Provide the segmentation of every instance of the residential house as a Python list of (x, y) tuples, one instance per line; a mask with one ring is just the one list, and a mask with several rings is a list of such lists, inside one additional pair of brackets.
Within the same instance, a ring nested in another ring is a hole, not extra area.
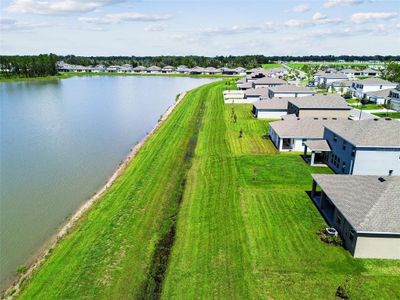
[(277, 97), (302, 97), (312, 95), (316, 94), (314, 93), (316, 92), (306, 87), (302, 87), (294, 85), (276, 85), (278, 86), (270, 87), (269, 90), (268, 95), (270, 98)]
[(297, 98), (289, 98), (288, 102), (287, 113), (290, 114), (294, 114), (298, 117), (303, 118), (328, 118), (332, 119), (337, 118), (348, 118), (350, 113), (351, 108), (342, 97), (336, 94), (322, 95), (324, 94), (316, 94), (316, 95)]
[(133, 72), (138, 73), (145, 73), (147, 70), (147, 68), (143, 66), (138, 66), (134, 68), (133, 67)]
[(160, 67), (156, 66), (152, 66), (148, 68), (147, 69), (147, 73), (150, 73), (155, 74), (160, 73), (162, 69)]
[(330, 120), (307, 118), (302, 119), (292, 117), (292, 114), (290, 118), (281, 121), (271, 122), (269, 125), (269, 135), (271, 140), (279, 151), (292, 151), (303, 152), (305, 149), (305, 142), (312, 140), (322, 140), (324, 136), (324, 126), (329, 123), (336, 122), (346, 123), (355, 121), (342, 119), (334, 120), (330, 119)]
[(389, 98), (390, 92), (394, 89), (383, 89), (383, 90), (368, 92), (366, 93), (365, 98), (366, 98), (371, 102), (373, 102), (377, 104), (382, 104), (380, 105), (386, 104), (389, 102)]
[[(400, 176), (388, 176), (384, 177), (374, 176), (360, 176), (316, 174), (312, 174), (313, 179), (311, 197), (314, 202), (330, 226), (336, 229), (343, 241), (345, 246), (355, 258), (400, 259)], [(320, 191), (316, 191), (319, 185)]]
[(269, 89), (267, 88), (252, 88), (244, 91), (244, 95), (245, 99), (248, 99), (254, 101), (259, 101), (260, 99), (260, 97), (267, 96), (268, 96), (268, 93)]
[(382, 119), (375, 119), (355, 121), (350, 121), (350, 123), (336, 122), (326, 123), (323, 137), (327, 142), (331, 149), (326, 158), (326, 162), (330, 168), (339, 174), (364, 175), (400, 175), (400, 122), (393, 120), (381, 118)]
[(204, 73), (205, 71), (205, 69), (201, 67), (197, 67), (199, 66), (195, 67), (189, 70), (189, 74), (194, 75), (199, 75)]
[(400, 90), (398, 89), (392, 89), (389, 94), (390, 103), (391, 107), (393, 110), (400, 111)]
[(254, 81), (253, 84), (254, 88), (270, 87), (287, 84), (287, 82), (279, 78), (276, 78), (264, 77)]
[(176, 70), (179, 73), (184, 74), (188, 74), (190, 69), (185, 65), (181, 65), (177, 67)]
[(354, 81), (352, 87), (354, 91), (352, 96), (358, 97), (356, 98), (362, 99), (366, 97), (366, 93), (376, 91), (395, 88), (398, 84), (379, 78), (366, 78), (366, 79)]
[(163, 72), (161, 73), (173, 73), (175, 71), (175, 67), (171, 66), (166, 66), (164, 67), (163, 67), (161, 71)]
[(253, 107), (252, 112), (254, 116), (255, 117), (261, 119), (278, 119), (282, 116), (287, 114), (288, 98), (273, 98), (273, 99), (258, 101), (253, 104)]
[(349, 80), (350, 79), (354, 79), (357, 76), (361, 76), (362, 74), (362, 72), (358, 70), (352, 69), (346, 68), (348, 69), (343, 69), (338, 72), (341, 73), (347, 76)]
[(372, 68), (368, 68), (361, 71), (362, 76), (380, 76), (381, 74), (381, 72), (373, 69)]
[(216, 74), (220, 74), (221, 73), (221, 69), (219, 69), (212, 67), (208, 67), (204, 69), (204, 73), (207, 74), (212, 75)]
[(351, 80), (341, 80), (339, 81), (335, 81), (331, 83), (331, 87), (337, 91), (343, 94), (344, 94), (350, 91), (352, 87), (353, 83), (353, 81)]

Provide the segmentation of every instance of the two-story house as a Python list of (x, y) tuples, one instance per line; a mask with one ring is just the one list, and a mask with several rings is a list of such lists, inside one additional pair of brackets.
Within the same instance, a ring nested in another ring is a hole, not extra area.
[(392, 82), (379, 78), (366, 78), (366, 79), (354, 81), (352, 87), (354, 91), (353, 92), (353, 96), (362, 99), (366, 97), (368, 92), (378, 91), (381, 90), (388, 89), (392, 89), (396, 87), (397, 83)]
[(323, 137), (330, 146), (330, 151), (326, 158), (326, 162), (337, 174), (366, 175), (400, 175), (400, 124), (397, 120), (375, 119), (355, 121), (346, 123), (338, 122), (332, 122), (325, 124), (325, 128)]

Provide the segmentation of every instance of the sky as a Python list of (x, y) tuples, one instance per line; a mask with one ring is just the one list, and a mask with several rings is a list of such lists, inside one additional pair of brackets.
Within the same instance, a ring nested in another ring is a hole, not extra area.
[(55, 53), (61, 55), (73, 54), (90, 56), (111, 55), (133, 55), (137, 56), (172, 55), (243, 55), (262, 54), (267, 56), (280, 55), (400, 55), (400, 0), (315, 0), (305, 1), (283, 0), (270, 1), (264, 0), (147, 0), (0, 0), (0, 54), (24, 54)]

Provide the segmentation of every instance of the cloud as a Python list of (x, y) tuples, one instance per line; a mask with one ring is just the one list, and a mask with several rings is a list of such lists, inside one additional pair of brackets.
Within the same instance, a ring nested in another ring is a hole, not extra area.
[(300, 4), (295, 6), (292, 8), (292, 12), (299, 13), (303, 13), (309, 11), (311, 8), (310, 4), (306, 3), (302, 4)]
[(206, 35), (227, 35), (240, 34), (256, 32), (272, 32), (274, 31), (273, 24), (274, 23), (268, 22), (261, 25), (247, 26), (239, 26), (237, 25), (230, 27), (225, 28), (221, 27), (205, 28), (207, 29), (200, 30), (200, 33)]
[(393, 12), (370, 12), (366, 13), (357, 13), (353, 14), (350, 18), (350, 21), (357, 24), (361, 24), (373, 21), (382, 20), (387, 20), (392, 19), (398, 16), (400, 14)]
[(163, 29), (165, 28), (159, 25), (154, 25), (153, 24), (146, 26), (144, 29), (145, 31), (150, 32), (157, 32), (165, 30)]
[(323, 6), (326, 8), (330, 8), (338, 6), (351, 5), (359, 5), (366, 1), (362, 0), (326, 0), (326, 1)]
[(327, 18), (327, 16), (320, 13), (321, 12), (316, 12), (312, 17), (313, 20), (315, 21), (322, 20)]
[(77, 0), (66, 0), (50, 1), (42, 0), (44, 1), (36, 0), (13, 0), (9, 6), (8, 5), (7, 11), (17, 13), (27, 13), (43, 15), (57, 15), (72, 14), (90, 12), (102, 7), (119, 3), (125, 0), (85, 0), (81, 1)]
[(283, 24), (287, 27), (293, 27), (291, 28), (302, 27), (313, 26), (327, 24), (336, 24), (342, 22), (342, 19), (338, 18), (329, 18), (325, 15), (319, 12), (317, 12), (313, 15), (311, 20), (301, 19), (290, 19)]
[(171, 19), (173, 17), (170, 15), (147, 15), (139, 13), (131, 12), (125, 13), (110, 14), (100, 17), (80, 17), (78, 20), (82, 22), (93, 24), (101, 25), (116, 24), (127, 22), (155, 22), (167, 20)]
[(46, 23), (41, 23), (23, 22), (8, 18), (1, 18), (0, 21), (0, 31), (5, 32), (30, 32), (34, 31), (34, 29), (48, 26), (48, 24)]

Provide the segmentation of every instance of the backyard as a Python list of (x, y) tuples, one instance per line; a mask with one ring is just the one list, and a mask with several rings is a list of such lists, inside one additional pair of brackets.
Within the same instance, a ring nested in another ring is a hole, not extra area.
[(311, 189), (311, 173), (332, 173), (328, 168), (307, 166), (299, 153), (279, 154), (266, 135), (269, 121), (254, 119), (251, 114), (251, 105), (224, 105), (222, 91), (229, 86), (224, 80), (197, 88), (189, 93), (169, 118), (146, 144), (126, 171), (96, 206), (82, 219), (73, 232), (54, 249), (45, 263), (25, 286), (21, 299), (76, 298), (135, 299), (334, 299), (337, 288), (341, 285), (352, 299), (400, 299), (400, 261), (355, 259), (343, 248), (326, 244), (319, 240), (317, 231), (327, 226), (306, 192)]

